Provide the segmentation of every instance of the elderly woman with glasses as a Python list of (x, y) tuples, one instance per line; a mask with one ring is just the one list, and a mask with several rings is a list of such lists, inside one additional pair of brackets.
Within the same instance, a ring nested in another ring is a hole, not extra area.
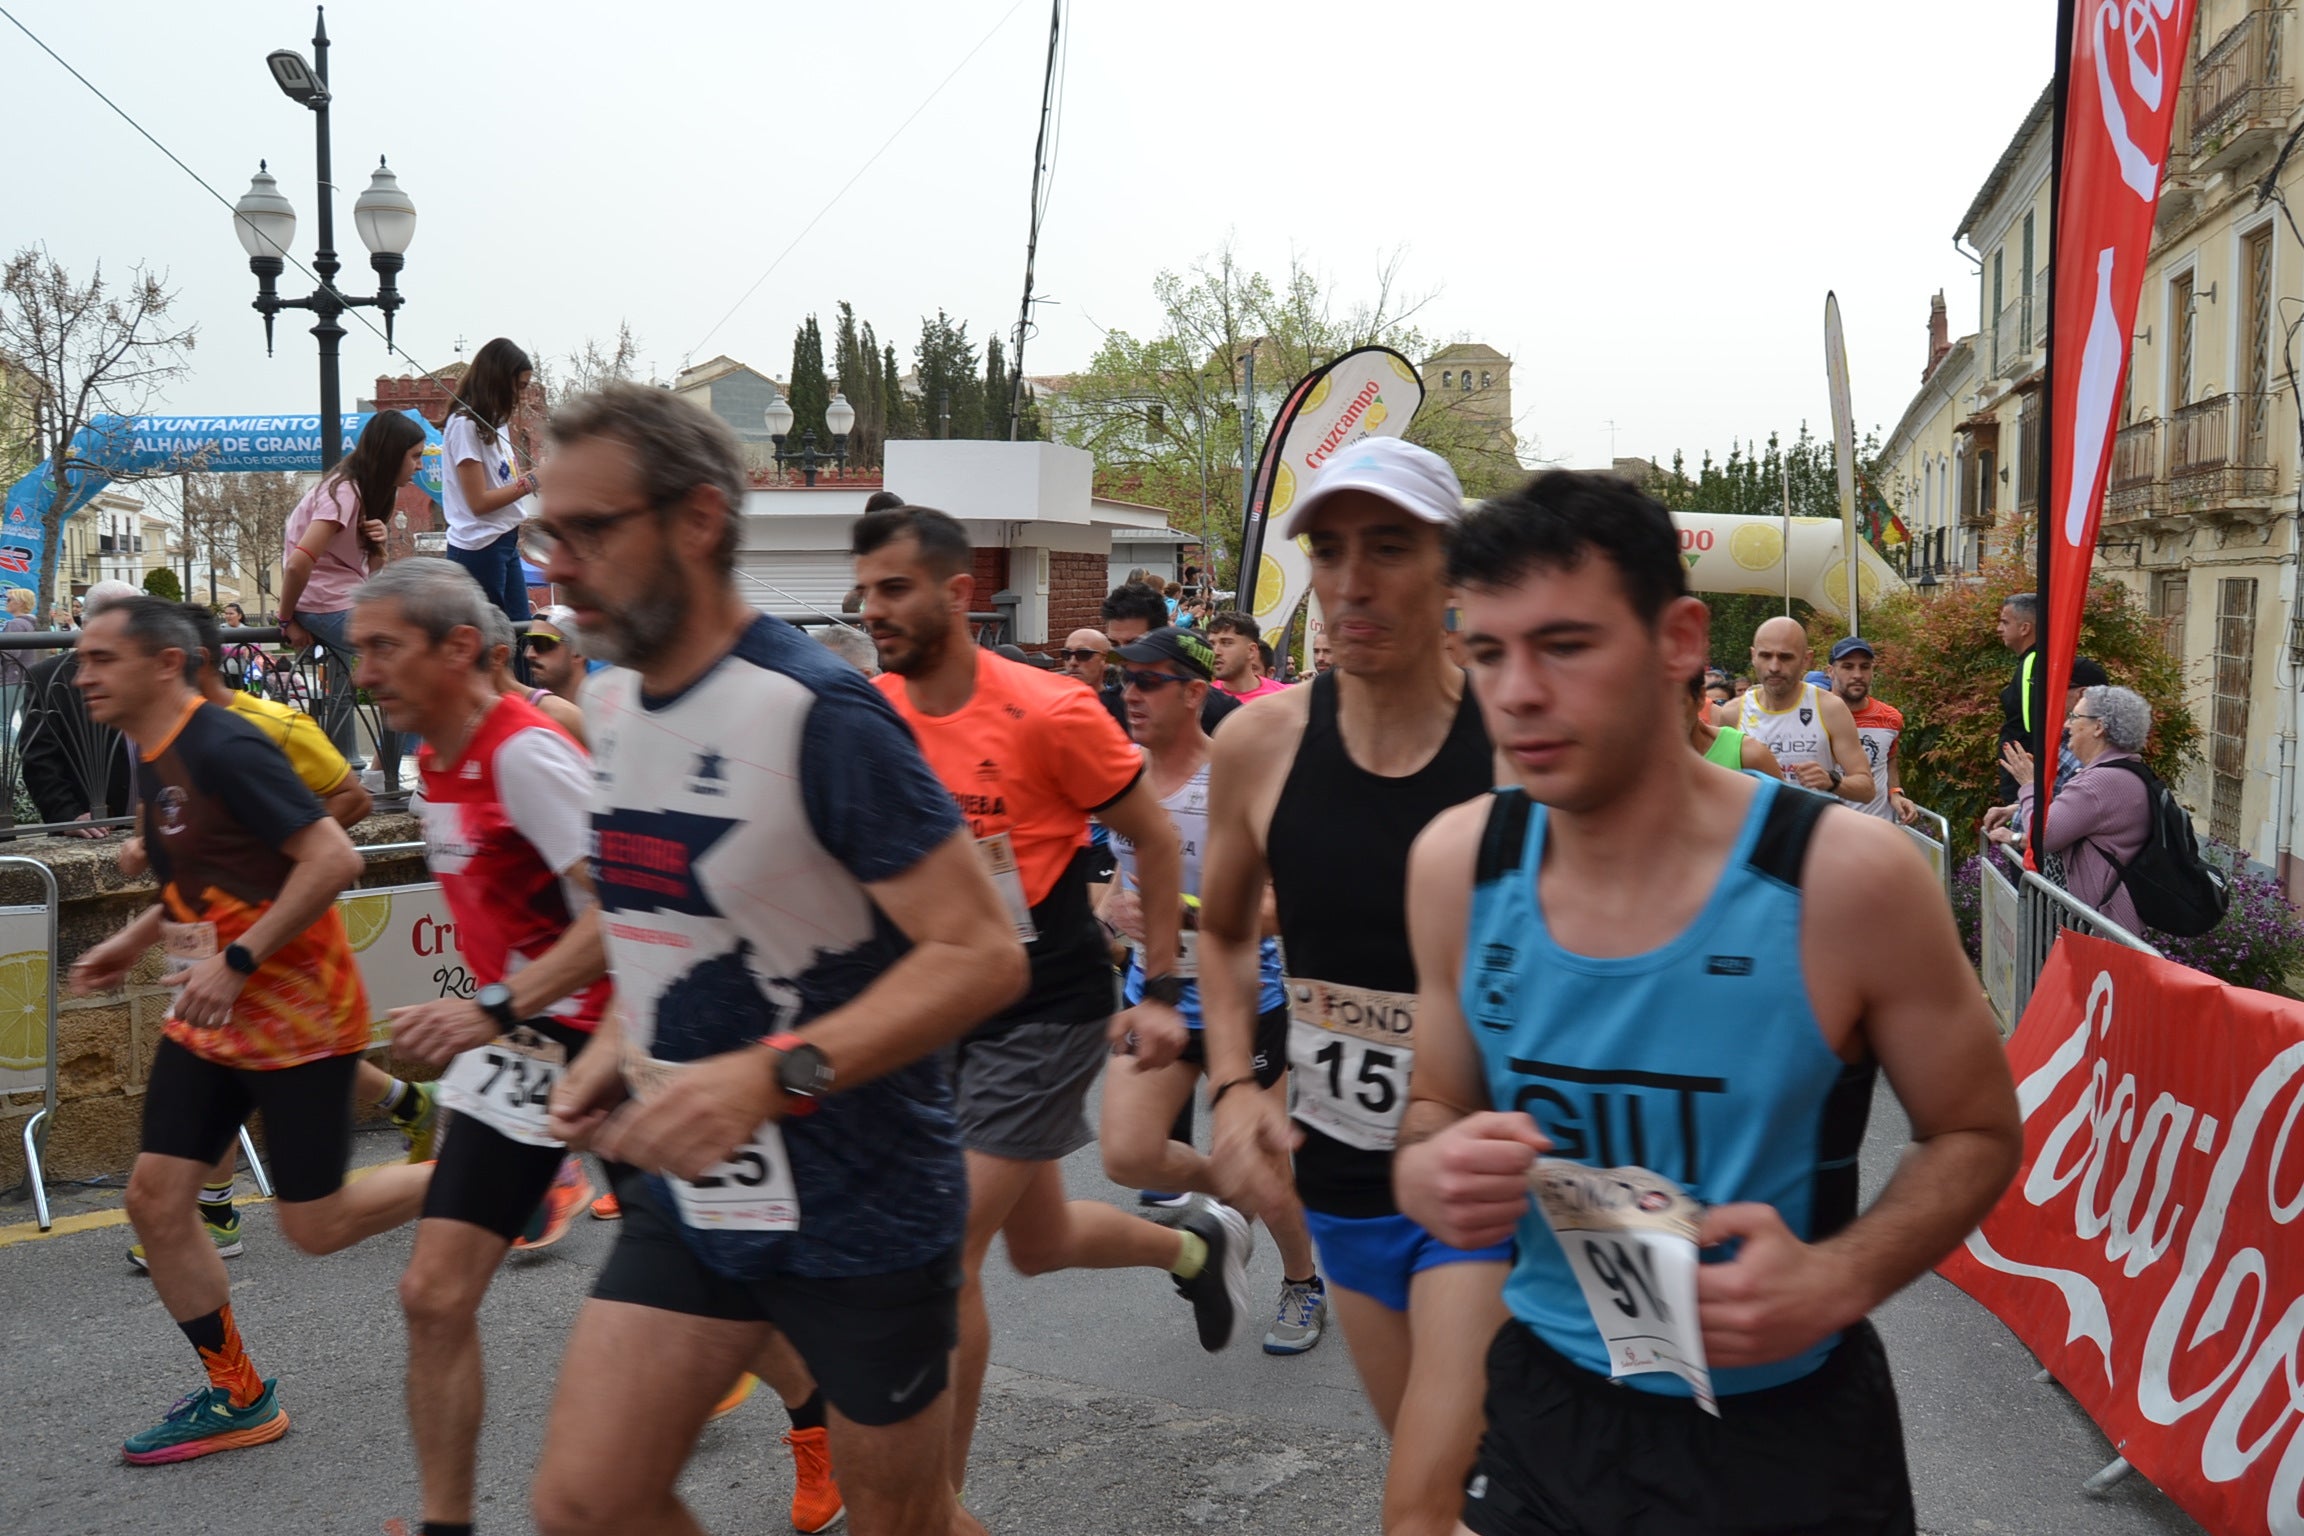
[[(2120, 876), (2151, 835), (2152, 811), (2144, 779), (2116, 763), (2139, 758), (2153, 724), (2149, 704), (2131, 689), (2098, 685), (2082, 692), (2067, 716), (2068, 745), (2083, 767), (2053, 796), (2039, 840), (2040, 851), (2062, 859), (2069, 894), (2132, 932), (2142, 926)], [(2037, 823), (2033, 813), (2036, 791), (2030, 754), (2011, 743), (2007, 763), (2019, 781), (2019, 811), (2027, 827)]]

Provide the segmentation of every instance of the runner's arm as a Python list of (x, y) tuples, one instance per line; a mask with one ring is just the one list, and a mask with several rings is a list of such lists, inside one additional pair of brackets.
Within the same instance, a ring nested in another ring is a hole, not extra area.
[(373, 805), (372, 795), (348, 768), (336, 785), (320, 794), (323, 808), (336, 823), (348, 830), (367, 816)]
[(1113, 834), (1124, 837), (1135, 846), (1136, 880), (1143, 930), (1143, 961), (1148, 977), (1173, 973), (1178, 962), (1178, 933), (1181, 926), (1181, 842), (1170, 817), (1145, 778), (1140, 776), (1117, 800), (1097, 811), (1097, 816)]
[(1447, 810), (1421, 833), (1410, 854), (1407, 907), (1411, 946), (1418, 976), (1414, 1072), (1393, 1166), (1394, 1192), (1402, 1211), (1443, 1241), (1461, 1248), (1483, 1247), (1506, 1240), (1527, 1211), (1527, 1171), (1550, 1144), (1528, 1114), (1494, 1112), (1458, 998), (1476, 855), (1490, 809), (1491, 796)]
[(2006, 1059), (1938, 883), (1901, 833), (1868, 817), (1825, 817), (1803, 875), (1801, 958), (1818, 1019), (1854, 1019), (1855, 1046), (1876, 1056), (1911, 1122), (1913, 1142), (1881, 1197), (1844, 1231), (1811, 1246), (1795, 1239), (1772, 1208), (1751, 1203), (1715, 1206), (1706, 1215), (1701, 1238), (1708, 1245), (1740, 1237), (1736, 1259), (1699, 1267), (1698, 1290), (1707, 1356), (1716, 1368), (1787, 1359), (1830, 1333), (1854, 1324), (1948, 1253), (1996, 1203), (2017, 1168), (2022, 1143), (2021, 1123)]
[(279, 851), (292, 865), (279, 893), (264, 913), (252, 923), (237, 942), (261, 963), (323, 918), (339, 895), (359, 878), (364, 868), (363, 858), (341, 826), (325, 817), (305, 825), (280, 844)]
[[(1265, 895), (1270, 889), (1270, 873), (1249, 818), (1258, 776), (1267, 769), (1256, 723), (1242, 715), (1229, 721), (1224, 732), (1211, 739), (1207, 834), (1202, 863), (1198, 982), (1203, 1022), (1202, 1037), (1207, 1081), (1212, 1087), (1253, 1075), (1254, 1032), (1260, 988), (1260, 942)], [(1252, 1096), (1234, 1094), (1212, 1109), (1212, 1118), (1226, 1109), (1230, 1100)]]
[(1785, 777), (1782, 765), (1768, 746), (1757, 738), (1747, 733), (1740, 736), (1740, 765), (1745, 769), (1762, 771), (1774, 777)]
[(1833, 759), (1842, 772), (1841, 783), (1831, 791), (1844, 800), (1861, 806), (1871, 800), (1875, 789), (1873, 775), (1850, 711), (1845, 703), (1835, 695), (1818, 690), (1820, 718), (1824, 726)]

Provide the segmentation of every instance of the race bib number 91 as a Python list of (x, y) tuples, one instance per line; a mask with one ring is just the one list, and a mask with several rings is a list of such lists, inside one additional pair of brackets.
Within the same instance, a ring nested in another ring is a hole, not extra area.
[(1719, 1416), (1703, 1348), (1696, 1301), (1697, 1235), (1702, 1207), (1673, 1181), (1639, 1167), (1596, 1169), (1556, 1159), (1540, 1159), (1528, 1175), (1531, 1192), (1567, 1259), (1608, 1350), (1612, 1378), (1663, 1370), (1688, 1382), (1700, 1407)]
[(1393, 1149), (1405, 1107), (1413, 1060), (1414, 998), (1306, 979), (1284, 979), (1290, 1017), (1288, 1042), (1290, 1111), (1294, 1119), (1345, 1144), (1373, 1152)]

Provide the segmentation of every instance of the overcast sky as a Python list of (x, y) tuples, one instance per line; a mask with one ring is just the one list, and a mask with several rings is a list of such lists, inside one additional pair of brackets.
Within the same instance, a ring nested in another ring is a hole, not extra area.
[[(1278, 274), (1294, 251), (1331, 280), (1342, 303), (1366, 294), (1384, 254), (1402, 247), (1428, 332), (1486, 340), (1514, 357), (1518, 429), (1543, 457), (1577, 465), (1703, 449), (1829, 419), (1820, 333), (1824, 292), (1836, 288), (1846, 318), (1858, 427), (1892, 428), (1920, 378), (1929, 294), (1946, 290), (1956, 336), (1976, 328), (1974, 270), (1950, 243), (1955, 225), (2052, 70), (2052, 0), (1942, 0), (1922, 8), (1828, 0), (1278, 4), (1176, 0), (1153, 6), (1090, 1), (1072, 11), (1060, 154), (1038, 261), (1040, 324), (1025, 361), (1034, 374), (1084, 365), (1104, 328), (1154, 330), (1153, 276), (1233, 242), (1246, 262)], [(1049, 13), (1044, 0), (843, 0), (837, 3), (461, 4), (344, 0), (329, 10), (343, 286), (371, 287), (349, 207), (382, 152), (420, 209), (397, 334), (417, 366), (438, 367), (496, 333), (562, 353), (628, 319), (658, 371), (725, 352), (782, 375), (797, 320), (846, 298), (908, 357), (921, 313), (945, 307), (980, 337), (1015, 323)], [(229, 213), (3, 21), (11, 148), (0, 168), (1, 244), (41, 240), (72, 269), (146, 261), (166, 270), (200, 336), (192, 372), (160, 404), (189, 414), (311, 411), (316, 401), (314, 344), (290, 315), (269, 361)], [(272, 86), (263, 55), (309, 44), (312, 6), (263, 0), (192, 6), (155, 0), (5, 0), (15, 14), (231, 201), (265, 156), (303, 219), (297, 244), (308, 261), (315, 231), (311, 120)], [(724, 325), (720, 317), (978, 42), (984, 46)], [(345, 345), (346, 400), (406, 365), (357, 325)]]

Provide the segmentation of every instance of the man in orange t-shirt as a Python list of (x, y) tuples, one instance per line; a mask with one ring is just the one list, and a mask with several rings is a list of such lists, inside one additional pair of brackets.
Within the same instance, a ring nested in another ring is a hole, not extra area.
[(190, 682), (199, 636), (177, 605), (139, 596), (107, 609), (79, 634), (76, 680), (91, 717), (136, 743), (139, 829), (161, 898), (118, 934), (90, 948), (72, 969), (76, 995), (115, 987), (154, 944), (164, 942), (175, 995), (146, 1087), (141, 1144), (125, 1198), (157, 1295), (201, 1358), (210, 1382), (122, 1448), (130, 1464), (173, 1462), (277, 1439), (289, 1426), (271, 1382), (258, 1377), (236, 1329), (224, 1265), (196, 1215), (194, 1195), (251, 1110), (262, 1113), (275, 1169), (280, 1228), (294, 1246), (312, 1254), (336, 1251), (415, 1216), (432, 1172), (430, 1165), (385, 1166), (347, 1187), (354, 1072), (368, 1040), (366, 995), (333, 900), (362, 870), (360, 854), (266, 737), (231, 711), (202, 699)]
[[(1179, 966), (1180, 846), (1172, 820), (1142, 777), (1141, 755), (1079, 681), (1011, 663), (975, 645), (969, 631), (971, 549), (961, 524), (938, 510), (907, 506), (864, 515), (851, 533), (863, 614), (884, 671), (875, 681), (915, 734), (929, 765), (953, 797), (1027, 946), (1032, 978), (1024, 998), (962, 1039), (954, 1055), (955, 1106), (968, 1166), (970, 1207), (963, 1262), (952, 1476), (962, 1482), (991, 1340), (979, 1274), (994, 1234), (1006, 1233), (1010, 1260), (1026, 1275), (1068, 1268), (1153, 1267), (1168, 1270), (1192, 1304), (1203, 1349), (1222, 1350), (1246, 1304), (1247, 1221), (1237, 1211), (1201, 1196), (1168, 1228), (1096, 1201), (1066, 1201), (1058, 1162), (1094, 1139), (1084, 1102), (1109, 1053), (1133, 1055), (1145, 1071), (1174, 1062), (1190, 1036), (1176, 1005), (1185, 984)], [(1114, 973), (1076, 856), (1090, 815), (1136, 845), (1145, 921), (1145, 1001), (1115, 1016)]]

